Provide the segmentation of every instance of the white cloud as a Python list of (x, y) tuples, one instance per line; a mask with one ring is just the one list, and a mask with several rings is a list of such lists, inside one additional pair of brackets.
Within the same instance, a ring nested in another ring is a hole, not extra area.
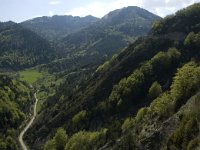
[(66, 15), (81, 16), (92, 15), (98, 17), (102, 17), (112, 10), (118, 9), (123, 7), (132, 6), (138, 6), (148, 10), (151, 12), (163, 17), (167, 15), (171, 14), (178, 10), (194, 3), (195, 2), (200, 2), (200, 0), (112, 0), (105, 2), (96, 0), (96, 1), (93, 2), (89, 4), (87, 4), (83, 6), (72, 9), (66, 13)]
[(93, 2), (87, 5), (76, 8), (73, 9), (66, 13), (67, 15), (80, 16), (82, 17), (88, 15), (92, 15), (97, 17), (101, 17), (106, 14), (109, 10), (109, 5), (108, 7), (107, 3), (99, 2)]
[(183, 8), (196, 2), (200, 2), (200, 0), (162, 0), (164, 1), (156, 0), (150, 0), (152, 1), (146, 0), (142, 0), (142, 6), (143, 8), (148, 10), (158, 15), (163, 17), (167, 15), (175, 13), (176, 11)]
[(53, 16), (55, 14), (51, 11), (49, 11), (49, 16)]
[(50, 1), (49, 4), (52, 5), (57, 5), (61, 3), (61, 1), (57, 1), (59, 0), (55, 1)]
[(114, 0), (116, 1), (107, 2), (103, 2), (95, 1), (91, 3), (81, 7), (75, 8), (66, 13), (66, 15), (81, 16), (92, 15), (98, 17), (102, 17), (110, 11), (124, 7), (129, 6), (141, 6), (141, 1), (139, 0)]

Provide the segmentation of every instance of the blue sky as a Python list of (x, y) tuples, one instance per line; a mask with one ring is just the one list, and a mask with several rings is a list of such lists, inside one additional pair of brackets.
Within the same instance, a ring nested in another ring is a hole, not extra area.
[(36, 17), (42, 16), (63, 15), (84, 16), (88, 15), (92, 15), (98, 17), (102, 17), (110, 11), (124, 7), (129, 6), (138, 6), (148, 10), (158, 15), (163, 17), (173, 13), (179, 9), (183, 8), (196, 2), (200, 2), (200, 0), (0, 0), (0, 21), (6, 21), (11, 20), (17, 22), (19, 22)]

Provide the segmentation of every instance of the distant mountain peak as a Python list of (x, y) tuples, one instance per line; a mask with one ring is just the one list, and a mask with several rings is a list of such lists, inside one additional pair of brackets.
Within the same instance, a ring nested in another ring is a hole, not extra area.
[(145, 20), (154, 20), (154, 19), (158, 20), (162, 18), (142, 8), (135, 6), (129, 6), (127, 7), (126, 7), (109, 12), (108, 14), (103, 17), (102, 18), (103, 22), (107, 24), (111, 24), (112, 25), (117, 24), (121, 22), (133, 22), (131, 23), (136, 22), (134, 23), (138, 22), (138, 19), (142, 19), (143, 18)]
[(48, 17), (46, 16), (35, 18), (23, 22), (20, 24), (29, 29), (30, 29), (43, 37), (44, 37), (49, 40), (51, 40), (59, 38), (67, 35), (77, 31), (90, 25), (100, 19), (90, 15), (83, 17), (68, 15), (55, 15), (51, 17)]

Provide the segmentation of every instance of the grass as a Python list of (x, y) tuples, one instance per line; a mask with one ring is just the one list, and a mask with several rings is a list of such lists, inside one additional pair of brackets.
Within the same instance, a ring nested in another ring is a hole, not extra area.
[(37, 81), (38, 78), (42, 77), (42, 73), (39, 72), (39, 71), (35, 69), (30, 69), (32, 70), (26, 70), (19, 72), (20, 76), (20, 79), (29, 83), (30, 84), (32, 84)]
[(56, 79), (55, 75), (51, 74), (50, 74), (47, 72), (42, 72), (42, 77), (37, 81), (36, 82), (37, 89), (39, 90), (37, 94), (37, 96), (39, 100), (37, 106), (37, 111), (39, 114), (42, 110), (45, 102), (49, 97), (54, 95), (56, 91), (56, 87), (58, 87), (63, 80), (61, 79)]
[(49, 96), (51, 96), (55, 94), (56, 87), (58, 87), (63, 80), (61, 79), (56, 79), (54, 75), (47, 73), (49, 72), (44, 71), (40, 72), (36, 69), (32, 69), (34, 68), (25, 70), (19, 72), (20, 78), (20, 80), (28, 82), (30, 84), (34, 85), (34, 87), (38, 90), (40, 90), (37, 93), (37, 97), (39, 100), (37, 106), (37, 112), (40, 113), (43, 107), (43, 103), (47, 100)]

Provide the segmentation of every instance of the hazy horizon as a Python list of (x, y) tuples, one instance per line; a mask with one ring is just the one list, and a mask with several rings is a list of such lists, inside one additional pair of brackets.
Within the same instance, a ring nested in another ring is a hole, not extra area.
[(161, 1), (155, 0), (150, 1), (146, 0), (110, 0), (109, 2), (105, 0), (95, 0), (97, 1), (87, 0), (83, 1), (83, 0), (72, 1), (64, 0), (22, 0), (19, 4), (19, 0), (1, 0), (0, 11), (1, 14), (0, 19), (1, 22), (12, 21), (19, 23), (33, 18), (45, 16), (64, 15), (68, 15), (84, 17), (90, 15), (96, 17), (101, 18), (105, 15), (111, 11), (125, 7), (132, 6), (137, 6), (147, 10), (159, 16), (164, 17), (174, 13), (178, 10), (188, 6), (194, 3), (200, 2), (200, 0), (175, 0), (177, 1), (169, 0), (165, 0)]

